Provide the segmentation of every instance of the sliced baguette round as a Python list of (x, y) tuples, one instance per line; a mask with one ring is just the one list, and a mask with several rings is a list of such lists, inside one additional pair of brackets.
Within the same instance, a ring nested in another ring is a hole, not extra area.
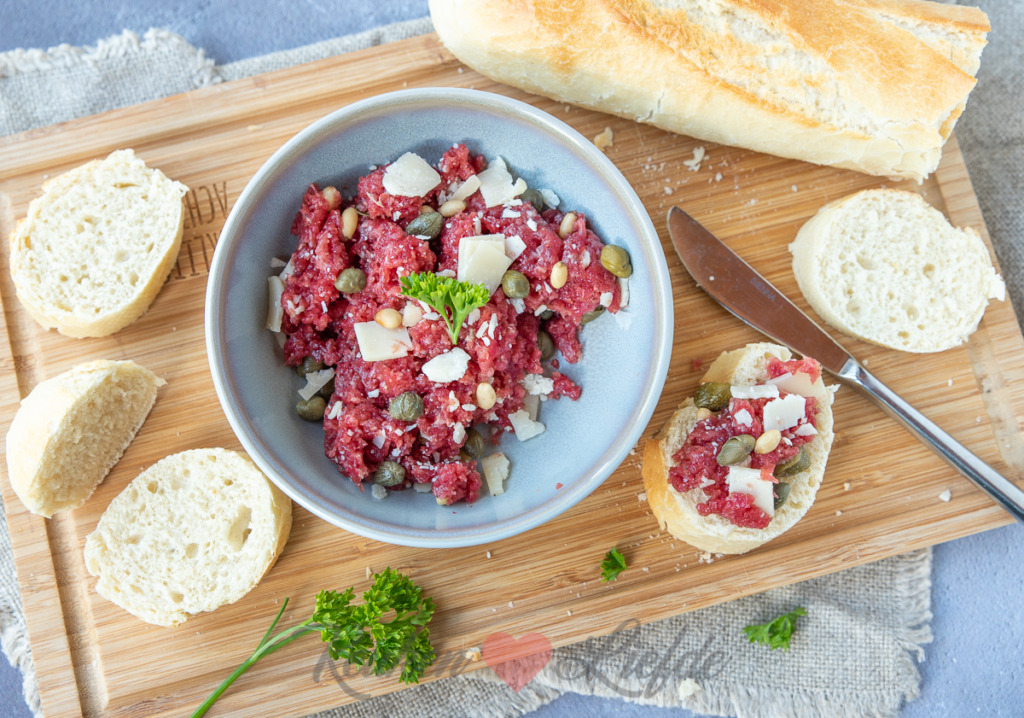
[(826, 323), (844, 332), (876, 344), (903, 351), (922, 353), (942, 351), (963, 344), (978, 326), (990, 299), (1005, 298), (1005, 285), (994, 268), (987, 247), (974, 229), (953, 227), (942, 213), (914, 192), (891, 189), (875, 189), (858, 192), (825, 205), (800, 230), (790, 246), (793, 270), (804, 298)]
[(38, 384), (21, 403), (6, 436), (6, 455), (9, 479), (15, 492), (29, 511), (47, 517), (59, 511), (71, 510), (83, 504), (119, 459), (142, 425), (155, 401), (158, 389), (164, 382), (149, 370), (131, 361), (98, 360), (82, 364)]
[(244, 454), (219, 448), (189, 450), (166, 457), (139, 474), (108, 506), (94, 531), (86, 537), (84, 553), (87, 570), (98, 578), (97, 593), (150, 624), (176, 626), (193, 616), (239, 600), (255, 586), (276, 561), (288, 539), (292, 518), (291, 502)]
[[(680, 494), (668, 481), (668, 471), (676, 463), (673, 457), (698, 422), (698, 411), (691, 397), (685, 400), (655, 438), (645, 442), (642, 471), (647, 501), (663, 530), (699, 549), (710, 553), (733, 554), (745, 553), (782, 534), (803, 517), (813, 503), (822, 480), (833, 439), (832, 391), (821, 383), (818, 398), (817, 436), (805, 446), (812, 460), (808, 469), (787, 479), (791, 488), (787, 499), (764, 529), (739, 527), (717, 514), (702, 516), (695, 507), (707, 499), (699, 488)], [(771, 356), (787, 362), (792, 356), (787, 348), (770, 343), (755, 343), (720, 355), (707, 371), (701, 382), (722, 382), (737, 386), (750, 386), (767, 380), (766, 366)]]
[(44, 183), (42, 195), (30, 201), (27, 216), (18, 222), (10, 238), (10, 269), (19, 300), (31, 316), (44, 327), (72, 337), (96, 337), (110, 335), (138, 319), (158, 294), (177, 258), (183, 232), (184, 212), (182, 199), (188, 188), (147, 165), (128, 148), (71, 170)]

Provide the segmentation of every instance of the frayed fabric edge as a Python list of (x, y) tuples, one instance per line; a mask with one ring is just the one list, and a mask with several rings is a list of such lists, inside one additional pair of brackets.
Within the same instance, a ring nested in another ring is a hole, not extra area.
[(133, 31), (125, 30), (120, 34), (101, 39), (94, 46), (76, 46), (62, 44), (46, 50), (38, 49), (16, 49), (0, 54), (0, 77), (12, 77), (20, 74), (39, 73), (80, 65), (94, 64), (105, 59), (148, 52), (159, 48), (174, 47), (194, 55), (191, 77), (193, 85), (197, 88), (220, 82), (213, 59), (207, 58), (203, 50), (195, 48), (182, 37), (165, 29), (151, 28), (141, 37)]
[(23, 696), (32, 714), (38, 718), (42, 716), (41, 704), (34, 664), (31, 653), (31, 648), (26, 632), (20, 627), (19, 622), (10, 610), (0, 610), (0, 645), (10, 664), (19, 670), (22, 676), (22, 688)]

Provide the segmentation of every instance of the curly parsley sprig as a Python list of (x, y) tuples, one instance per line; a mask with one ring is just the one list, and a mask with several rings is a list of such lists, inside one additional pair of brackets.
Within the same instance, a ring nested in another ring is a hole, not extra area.
[(202, 717), (232, 683), (261, 658), (272, 653), (308, 633), (319, 632), (333, 659), (343, 658), (355, 665), (369, 665), (374, 676), (390, 672), (404, 657), (400, 680), (406, 683), (416, 683), (435, 658), (427, 626), (434, 612), (434, 603), (430, 597), (422, 597), (420, 588), (407, 577), (389, 568), (374, 575), (374, 583), (363, 595), (363, 604), (350, 605), (355, 593), (352, 587), (342, 592), (322, 591), (316, 596), (316, 606), (311, 618), (276, 634), (273, 633), (288, 603), (286, 599), (255, 650), (210, 696), (193, 714), (192, 718)]
[(400, 277), (401, 295), (422, 301), (439, 313), (447, 325), (452, 344), (457, 345), (459, 332), (463, 322), (473, 309), (484, 306), (490, 298), (490, 294), (485, 285), (460, 281), (451, 277), (445, 277), (429, 272), (423, 272)]
[(778, 649), (789, 650), (789, 643), (798, 617), (806, 615), (806, 610), (802, 607), (797, 607), (794, 611), (784, 614), (769, 622), (764, 624), (748, 625), (743, 628), (751, 643), (758, 642), (768, 646), (773, 650)]

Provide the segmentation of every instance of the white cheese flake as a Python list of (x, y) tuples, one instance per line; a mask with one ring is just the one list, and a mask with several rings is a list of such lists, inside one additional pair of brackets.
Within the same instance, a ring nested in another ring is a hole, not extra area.
[(325, 386), (334, 376), (335, 371), (332, 366), (321, 370), (308, 372), (305, 377), (307, 384), (297, 391), (302, 399), (307, 401)]
[(763, 412), (763, 423), (765, 432), (775, 428), (781, 431), (797, 426), (805, 417), (806, 400), (802, 396), (795, 394), (790, 394), (784, 397), (775, 399), (765, 404)]
[(422, 372), (429, 380), (435, 383), (447, 383), (461, 379), (467, 371), (470, 358), (469, 354), (459, 347), (456, 347), (447, 352), (434, 357), (422, 365)]
[(528, 414), (525, 410), (521, 409), (509, 415), (508, 418), (513, 427), (514, 432), (517, 438), (521, 441), (526, 441), (544, 432), (546, 427), (542, 423), (531, 420)]
[(454, 200), (464, 200), (468, 198), (478, 190), (481, 185), (481, 181), (478, 175), (472, 175), (459, 185), (452, 194), (449, 199)]
[(527, 245), (521, 237), (517, 234), (508, 236), (505, 239), (505, 254), (513, 261), (519, 257), (525, 250)]
[(805, 397), (822, 396), (824, 393), (824, 386), (819, 377), (817, 380), (812, 382), (811, 377), (806, 373), (801, 371), (795, 373), (787, 372), (777, 377), (767, 380), (766, 384), (775, 385), (781, 390), (791, 394), (798, 394)]
[(394, 329), (385, 328), (375, 321), (354, 323), (354, 329), (359, 347), (363, 360), (368, 362), (385, 360), (407, 356), (412, 350), (412, 342), (407, 329), (403, 327)]
[(620, 291), (620, 308), (624, 309), (628, 306), (630, 297), (629, 288), (629, 279), (620, 277), (617, 280)]
[(747, 409), (742, 409), (735, 413), (734, 417), (737, 423), (743, 426), (749, 427), (752, 426), (753, 421), (753, 417)]
[(284, 283), (280, 277), (271, 275), (268, 279), (268, 312), (266, 322), (266, 327), (274, 332), (280, 332), (283, 315), (282, 298), (285, 287)]
[(480, 189), (481, 195), (487, 207), (502, 205), (519, 196), (527, 189), (526, 182), (521, 178), (514, 180), (508, 170), (504, 160), (500, 157), (496, 157), (478, 176), (481, 184)]
[(388, 490), (384, 486), (377, 484), (373, 484), (371, 488), (371, 495), (373, 499), (378, 500), (382, 500), (388, 497)]
[(726, 482), (731, 493), (743, 493), (752, 496), (754, 505), (770, 516), (774, 516), (774, 483), (768, 480), (762, 479), (760, 470), (743, 467), (731, 466), (728, 471)]
[(774, 399), (780, 396), (779, 387), (770, 384), (765, 385), (737, 386), (731, 386), (731, 397), (738, 399), (761, 399), (765, 398)]
[(606, 308), (610, 306), (614, 298), (613, 293), (611, 292), (605, 292), (600, 295), (600, 306), (604, 307)]
[(490, 293), (494, 292), (500, 284), (503, 275), (513, 261), (507, 255), (505, 249), (505, 236), (500, 234), (463, 237), (459, 243), (457, 277), (459, 281), (484, 284)]
[(537, 396), (544, 395), (548, 395), (553, 391), (554, 387), (553, 379), (537, 374), (527, 374), (524, 378), (521, 383), (529, 395), (533, 395)]
[(549, 189), (543, 188), (539, 190), (545, 204), (549, 207), (555, 208), (559, 206), (560, 202), (560, 199), (556, 193)]
[(488, 489), (489, 493), (496, 496), (502, 494), (505, 490), (504, 483), (507, 479), (510, 473), (510, 463), (507, 457), (501, 452), (496, 452), (480, 459), (480, 463)]
[(381, 180), (385, 191), (392, 195), (410, 197), (423, 197), (437, 186), (441, 180), (441, 175), (421, 157), (411, 152), (406, 152), (387, 167)]
[(331, 419), (338, 419), (341, 415), (343, 411), (343, 405), (341, 401), (336, 401), (329, 409), (326, 415), (326, 418)]
[(466, 430), (464, 426), (460, 423), (456, 423), (453, 428), (452, 437), (453, 442), (457, 444), (461, 444), (466, 437)]

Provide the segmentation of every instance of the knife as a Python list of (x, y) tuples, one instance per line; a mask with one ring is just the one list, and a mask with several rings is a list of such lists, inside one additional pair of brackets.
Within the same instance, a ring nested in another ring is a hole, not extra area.
[(803, 356), (816, 358), (823, 368), (843, 382), (864, 392), (957, 470), (987, 493), (1017, 520), (1024, 523), (1024, 491), (993, 469), (901, 398), (864, 368), (817, 324), (749, 265), (697, 221), (676, 206), (668, 212), (668, 227), (671, 240), (683, 264), (699, 286), (731, 313), (777, 342)]

